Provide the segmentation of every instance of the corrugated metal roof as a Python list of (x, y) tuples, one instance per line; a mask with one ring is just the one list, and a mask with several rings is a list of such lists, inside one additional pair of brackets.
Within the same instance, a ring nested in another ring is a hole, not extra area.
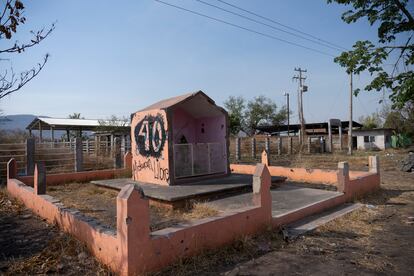
[(102, 122), (106, 126), (112, 126), (127, 127), (131, 124), (128, 122), (119, 121), (113, 122), (109, 120), (87, 119), (79, 119), (59, 118), (41, 117), (37, 117), (25, 128), (28, 129), (40, 121), (41, 123), (49, 125), (53, 127), (66, 127), (64, 126), (73, 127), (95, 127), (102, 126)]
[(200, 94), (205, 97), (213, 104), (215, 104), (213, 100), (200, 90), (200, 91), (195, 92), (182, 95), (162, 100), (136, 112), (138, 112), (157, 109), (167, 109), (186, 100), (199, 94)]

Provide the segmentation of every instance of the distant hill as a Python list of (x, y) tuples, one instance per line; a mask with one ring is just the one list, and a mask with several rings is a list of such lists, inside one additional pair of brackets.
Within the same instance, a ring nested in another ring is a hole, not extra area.
[(7, 130), (15, 130), (19, 129), (21, 130), (25, 130), (26, 126), (37, 117), (36, 115), (28, 114), (20, 114), (16, 115), (9, 115), (1, 116), (0, 119), (0, 129)]

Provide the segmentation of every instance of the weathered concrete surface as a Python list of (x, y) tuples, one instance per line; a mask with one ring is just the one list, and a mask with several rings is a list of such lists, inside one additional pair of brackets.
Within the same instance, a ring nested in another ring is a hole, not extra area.
[[(105, 180), (90, 181), (92, 183), (101, 186), (121, 190), (126, 185), (131, 184), (135, 184), (141, 187), (147, 197), (154, 199), (166, 201), (178, 201), (211, 194), (211, 195), (218, 194), (225, 192), (233, 192), (251, 188), (252, 184), (252, 175), (232, 174), (229, 176), (211, 179), (202, 180), (183, 185), (166, 186), (135, 181), (128, 178)], [(283, 179), (278, 177), (272, 177), (272, 183), (283, 181)]]
[[(272, 201), (272, 216), (277, 217), (282, 216), (313, 204), (342, 195), (342, 193), (338, 192), (309, 188), (301, 187), (290, 183), (286, 183), (275, 189), (271, 189)], [(241, 194), (213, 201), (207, 203), (222, 211), (232, 210), (251, 205), (251, 194)]]
[(295, 238), (308, 232), (312, 231), (321, 226), (333, 220), (343, 216), (349, 213), (362, 207), (363, 205), (360, 203), (347, 203), (342, 205), (319, 214), (318, 214), (304, 218), (289, 225), (287, 225), (287, 238), (290, 239)]

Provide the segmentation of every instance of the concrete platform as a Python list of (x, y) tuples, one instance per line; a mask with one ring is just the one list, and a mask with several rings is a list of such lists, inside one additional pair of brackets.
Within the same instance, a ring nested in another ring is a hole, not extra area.
[[(308, 188), (287, 182), (279, 187), (271, 190), (272, 198), (272, 216), (277, 217), (282, 216), (313, 204), (342, 195), (342, 193), (338, 192), (319, 189)], [(252, 206), (252, 196), (249, 192), (245, 194), (237, 195), (212, 201), (208, 203), (213, 207), (221, 211), (237, 209), (241, 207)]]
[[(128, 178), (124, 178), (116, 179), (91, 181), (93, 184), (109, 188), (120, 190), (127, 184), (136, 184), (142, 187), (145, 195), (151, 199), (169, 202), (173, 202), (199, 198), (202, 197), (224, 194), (229, 194), (240, 191), (250, 191), (252, 184), (252, 175), (236, 174), (231, 174), (230, 176), (201, 180), (186, 184), (170, 186), (165, 186), (140, 182), (134, 181)], [(283, 182), (285, 178), (277, 177), (272, 177), (272, 183)]]

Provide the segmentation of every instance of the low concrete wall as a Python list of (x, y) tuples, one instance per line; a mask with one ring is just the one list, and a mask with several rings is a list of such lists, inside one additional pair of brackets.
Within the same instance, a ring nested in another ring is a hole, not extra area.
[(70, 233), (86, 244), (93, 254), (105, 264), (115, 270), (120, 262), (118, 251), (120, 247), (119, 242), (114, 232), (106, 230), (95, 223), (91, 219), (84, 216), (78, 211), (71, 209), (65, 208), (61, 202), (48, 195), (35, 195), (33, 188), (28, 186), (16, 179), (8, 179), (7, 186), (9, 194), (23, 202), (25, 206), (41, 217), (46, 219), (49, 223), (58, 225), (63, 230)]
[[(37, 172), (32, 179), (35, 188), (30, 187), (16, 178), (15, 174), (16, 162), (12, 159), (8, 165), (9, 170), (7, 187), (9, 194), (20, 200), (30, 209), (40, 216), (57, 225), (63, 230), (73, 235), (86, 244), (93, 254), (103, 263), (107, 265), (114, 271), (124, 275), (133, 275), (158, 270), (179, 259), (199, 253), (206, 249), (218, 247), (231, 242), (239, 237), (255, 233), (262, 230), (272, 222), (271, 211), (271, 196), (270, 192), (271, 176), (266, 166), (259, 164), (256, 169), (253, 179), (253, 200), (254, 206), (238, 210), (237, 212), (224, 212), (214, 217), (198, 220), (192, 223), (165, 229), (150, 233), (150, 226), (149, 202), (139, 187), (131, 184), (124, 187), (118, 195), (117, 200), (117, 232), (108, 230), (102, 227), (94, 220), (83, 215), (77, 210), (67, 208), (59, 201), (48, 195), (35, 194), (40, 183)], [(214, 233), (220, 228), (220, 236)], [(37, 165), (35, 171), (39, 170)]]
[[(39, 191), (45, 191), (44, 187), (38, 189), (47, 182), (37, 166), (35, 170), (35, 176), (31, 178), (35, 188), (31, 188), (16, 178), (17, 165), (14, 160), (9, 161), (7, 189), (12, 196), (21, 200), (26, 206), (51, 223), (55, 223), (62, 229), (73, 235), (85, 243), (94, 255), (103, 263), (122, 275), (134, 275), (158, 270), (184, 257), (188, 257), (199, 253), (206, 249), (216, 248), (232, 242), (239, 237), (256, 233), (264, 229), (268, 225), (278, 227), (335, 206), (377, 189), (380, 182), (378, 157), (370, 157), (370, 172), (362, 174), (351, 180), (347, 162), (340, 163), (335, 174), (338, 188), (343, 194), (310, 205), (281, 216), (272, 218), (272, 200), (270, 191), (271, 175), (266, 165), (262, 164), (255, 166), (243, 166), (244, 171), (253, 174), (253, 206), (244, 208), (233, 212), (223, 212), (216, 216), (156, 231), (151, 233), (150, 228), (149, 202), (139, 187), (131, 184), (124, 187), (117, 196), (117, 232), (106, 230), (94, 220), (83, 215), (76, 210), (65, 208), (61, 202), (47, 195), (41, 195)], [(63, 174), (56, 180), (67, 180)], [(313, 174), (315, 182), (316, 176), (321, 174)], [(273, 173), (282, 171), (274, 169)], [(67, 176), (72, 177), (72, 173)]]
[[(272, 176), (281, 176), (286, 177), (290, 180), (300, 182), (330, 184), (335, 184), (337, 180), (337, 176), (336, 175), (337, 171), (333, 170), (310, 169), (300, 168), (293, 168), (277, 166), (268, 166), (269, 170)], [(254, 169), (254, 165), (249, 165), (231, 164), (230, 167), (233, 173), (247, 174), (251, 174)]]

